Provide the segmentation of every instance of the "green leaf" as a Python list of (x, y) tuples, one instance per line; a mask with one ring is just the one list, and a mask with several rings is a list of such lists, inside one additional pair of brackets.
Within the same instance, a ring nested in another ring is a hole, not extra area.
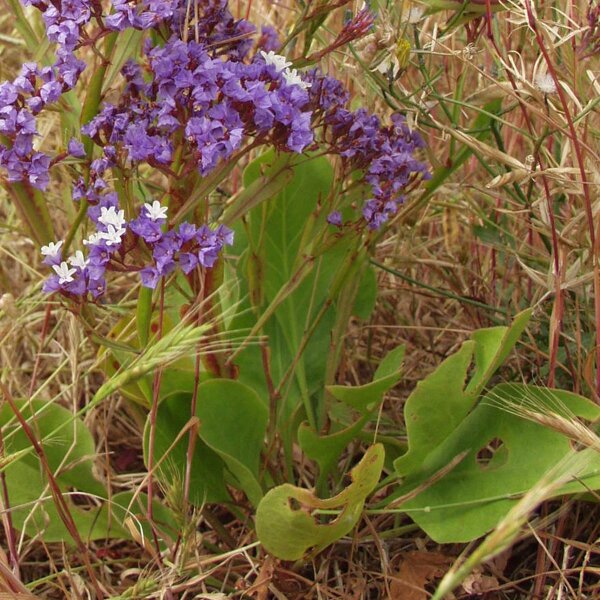
[(318, 489), (324, 483), (329, 475), (334, 469), (343, 450), (354, 440), (369, 420), (370, 414), (366, 414), (353, 424), (332, 434), (320, 436), (307, 422), (303, 422), (298, 429), (298, 441), (304, 453), (318, 464), (319, 468), (319, 479), (317, 485)]
[(335, 385), (327, 386), (327, 390), (332, 396), (364, 414), (371, 411), (373, 407), (379, 405), (383, 399), (383, 395), (397, 384), (401, 377), (401, 367), (405, 353), (405, 346), (402, 345), (388, 353), (377, 368), (372, 382), (361, 386), (347, 386)]
[(117, 77), (125, 63), (131, 58), (137, 57), (140, 50), (144, 32), (132, 29), (125, 29), (117, 38), (116, 44), (111, 48), (112, 54), (109, 67), (102, 79), (102, 95), (105, 95), (109, 88)]
[(136, 322), (139, 345), (140, 348), (144, 348), (147, 344), (149, 339), (152, 317), (152, 304), (153, 290), (140, 285), (138, 296), (136, 315)]
[(353, 313), (359, 318), (366, 321), (370, 316), (374, 309), (376, 301), (378, 289), (377, 282), (377, 278), (374, 267), (368, 265), (360, 281), (357, 295), (354, 304)]
[(261, 452), (263, 448), (268, 418), (268, 411), (254, 390), (237, 381), (224, 379), (214, 379), (200, 384), (198, 391), (198, 404), (196, 414), (200, 420), (199, 436), (206, 445), (219, 455), (251, 502), (256, 506), (264, 494), (258, 482)]
[[(368, 449), (361, 461), (351, 472), (352, 483), (338, 495), (329, 499), (320, 499), (310, 491), (287, 484), (276, 487), (267, 493), (259, 505), (256, 516), (256, 529), (258, 537), (266, 550), (282, 560), (297, 560), (302, 558), (309, 550), (316, 554), (351, 531), (358, 521), (362, 512), (365, 500), (378, 483), (384, 460), (384, 450), (382, 444), (376, 444)], [(307, 511), (341, 509), (340, 514), (331, 522), (322, 525)], [(301, 506), (293, 506), (292, 502)]]
[[(441, 479), (401, 506), (421, 528), (438, 543), (466, 542), (479, 537), (494, 527), (518, 501), (518, 497), (534, 486), (541, 476), (574, 451), (569, 440), (564, 435), (518, 416), (509, 406), (516, 404), (536, 405), (543, 414), (552, 411), (593, 420), (600, 418), (600, 408), (585, 398), (562, 390), (553, 390), (518, 384), (501, 384), (492, 389), (466, 419), (425, 460), (419, 478), (410, 478), (394, 495), (402, 495), (425, 483), (431, 475), (449, 463), (452, 458), (466, 452), (465, 458)], [(559, 493), (573, 493), (600, 488), (600, 456), (591, 454), (588, 470), (578, 476), (581, 481), (567, 484)], [(492, 440), (494, 448), (488, 447)]]
[[(208, 502), (227, 502), (231, 500), (224, 483), (225, 469), (234, 477), (236, 486), (243, 490), (253, 504), (257, 505), (263, 495), (259, 481), (260, 458), (267, 426), (268, 412), (264, 404), (252, 389), (236, 380), (212, 379), (199, 384), (196, 414), (200, 422), (192, 469), (192, 502), (198, 505)], [(175, 393), (160, 403), (158, 410), (155, 445), (155, 465), (172, 445), (167, 458), (159, 468), (159, 476), (168, 484), (177, 479), (183, 484), (184, 479), (188, 441), (186, 432), (176, 444), (173, 444), (190, 419), (191, 393)], [(146, 423), (144, 453), (147, 461), (149, 422)]]
[(11, 197), (12, 201), (27, 232), (38, 245), (44, 245), (56, 240), (55, 236), (53, 223), (49, 213), (46, 198), (42, 192), (34, 188), (27, 183), (19, 182), (10, 182), (4, 186), (6, 190)]
[(252, 181), (247, 183), (244, 188), (231, 198), (225, 211), (222, 218), (223, 223), (229, 225), (234, 223), (241, 217), (245, 215), (253, 208), (279, 194), (285, 186), (289, 184), (293, 177), (294, 172), (292, 166), (290, 154), (282, 154), (272, 166), (268, 173), (259, 176)]
[[(292, 179), (280, 192), (249, 211), (246, 228), (237, 227), (234, 252), (244, 253), (239, 263), (238, 277), (242, 285), (240, 296), (246, 295), (253, 301), (240, 305), (240, 315), (234, 321), (231, 328), (256, 327), (257, 315), (264, 315), (267, 307), (271, 306), (272, 314), (260, 331), (268, 336), (271, 359), (271, 374), (276, 387), (291, 367), (294, 373), (282, 390), (282, 398), (278, 405), (278, 428), (288, 449), (291, 445), (295, 429), (289, 426), (300, 404), (314, 426), (321, 411), (326, 364), (334, 321), (334, 297), (329, 296), (351, 246), (344, 239), (324, 256), (315, 257), (311, 253), (313, 243), (328, 227), (323, 216), (320, 220), (315, 217), (318, 205), (329, 195), (334, 181), (332, 168), (325, 157), (316, 157), (294, 166)], [(240, 380), (248, 383), (266, 399), (268, 394), (259, 348), (245, 348), (236, 361), (240, 368)], [(269, 151), (251, 163), (244, 172), (244, 186), (249, 189), (257, 182), (281, 181), (281, 159)], [(303, 349), (300, 357), (295, 355)]]
[[(13, 524), (16, 528), (30, 536), (41, 534), (45, 542), (64, 541), (69, 543), (73, 541), (55, 508), (41, 464), (27, 437), (15, 419), (9, 406), (5, 405), (0, 412), (0, 418), (5, 444), (5, 455), (10, 459), (13, 454), (16, 458), (4, 467)], [(93, 438), (83, 422), (59, 405), (38, 400), (29, 401), (16, 401), (17, 406), (25, 418), (31, 421), (32, 427), (43, 447), (49, 467), (62, 491), (74, 489), (83, 494), (106, 497), (104, 486), (94, 478), (92, 467), (96, 451)], [(108, 520), (103, 517), (100, 510), (96, 508), (85, 510), (74, 505), (67, 496), (66, 501), (82, 539), (97, 539), (113, 534), (120, 535), (124, 533), (116, 522), (109, 528)]]
[(419, 470), (425, 457), (443, 441), (464, 419), (477, 397), (465, 393), (465, 382), (468, 370), (471, 364), (475, 342), (469, 341), (464, 343), (460, 350), (448, 358), (431, 374), (418, 384), (407, 400), (404, 412), (409, 448), (408, 452), (395, 461), (394, 467), (401, 476)]
[(477, 330), (471, 336), (475, 343), (475, 371), (467, 387), (467, 392), (472, 394), (479, 395), (493, 374), (506, 359), (525, 329), (531, 317), (532, 309), (528, 309), (515, 316), (510, 327), (497, 327)]
[[(407, 400), (404, 413), (409, 445), (409, 451), (394, 462), (395, 470), (402, 476), (418, 471), (425, 457), (439, 445), (462, 422), (477, 400), (479, 395), (494, 373), (506, 358), (529, 321), (531, 314), (530, 309), (516, 316), (510, 327), (496, 327), (473, 332), (472, 341), (465, 342), (459, 351), (447, 359), (431, 374), (418, 384)], [(466, 378), (474, 357), (475, 364), (474, 374), (467, 385)]]
[(351, 425), (328, 435), (320, 435), (306, 422), (302, 423), (298, 430), (298, 441), (302, 449), (308, 457), (317, 462), (319, 466), (319, 478), (317, 486), (319, 488), (334, 469), (344, 448), (355, 439), (383, 400), (384, 394), (397, 384), (400, 378), (401, 366), (405, 352), (405, 346), (400, 346), (387, 354), (378, 367), (371, 383), (353, 387), (336, 385), (326, 387), (333, 397), (361, 413), (361, 418)]
[[(158, 479), (164, 481), (167, 487), (176, 483), (182, 490), (185, 477), (189, 433), (180, 434), (190, 419), (191, 393), (175, 393), (165, 398), (159, 405), (155, 439), (154, 464), (159, 464), (157, 475)], [(200, 440), (196, 440), (191, 470), (190, 491), (190, 502), (197, 506), (201, 506), (205, 503), (215, 503), (231, 501), (224, 482), (224, 464), (220, 457)], [(148, 461), (148, 449), (149, 421), (147, 421), (144, 433), (144, 459)], [(175, 443), (179, 435), (180, 439)]]

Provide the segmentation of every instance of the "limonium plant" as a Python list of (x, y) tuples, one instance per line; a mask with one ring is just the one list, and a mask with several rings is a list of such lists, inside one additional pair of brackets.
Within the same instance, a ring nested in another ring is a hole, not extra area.
[[(369, 228), (378, 229), (396, 210), (406, 187), (419, 176), (427, 176), (426, 167), (413, 156), (422, 145), (420, 137), (409, 129), (401, 115), (394, 115), (388, 127), (365, 109), (349, 110), (349, 96), (340, 82), (315, 68), (299, 72), (288, 58), (275, 52), (279, 45), (276, 33), (267, 27), (259, 37), (251, 22), (233, 19), (224, 0), (199, 3), (201, 13), (192, 24), (187, 0), (113, 1), (107, 4), (91, 0), (23, 0), (42, 13), (48, 39), (56, 45), (56, 60), (50, 67), (26, 62), (17, 77), (0, 85), (0, 161), (9, 182), (23, 182), (43, 191), (48, 187), (53, 169), (63, 161), (69, 161), (79, 173), (72, 188), (72, 200), (85, 206), (89, 233), (76, 250), (58, 241), (42, 247), (43, 262), (51, 269), (43, 290), (72, 298), (99, 298), (105, 293), (107, 271), (137, 271), (144, 286), (151, 288), (177, 268), (187, 275), (198, 268), (211, 269), (225, 246), (232, 243), (233, 232), (221, 224), (184, 222), (177, 215), (185, 200), (172, 192), (136, 205), (131, 194), (119, 193), (110, 183), (133, 171), (157, 172), (169, 179), (205, 178), (228, 161), (236, 161), (248, 148), (272, 147), (279, 152), (302, 153), (319, 150), (340, 157), (346, 174), (361, 169), (373, 195), (362, 206), (362, 218)], [(140, 59), (128, 61), (121, 70), (124, 84), (115, 102), (104, 102), (97, 114), (81, 127), (80, 135), (70, 140), (64, 152), (52, 156), (36, 148), (37, 117), (75, 87), (87, 65), (79, 56), (88, 45), (101, 52), (101, 40), (130, 29), (147, 31)], [(365, 34), (372, 25), (373, 15), (365, 8), (338, 37), (346, 42)], [(342, 226), (341, 214), (335, 210), (328, 218), (332, 226)]]
[[(299, 424), (317, 436), (329, 418), (324, 387), (334, 381), (347, 323), (354, 311), (371, 244), (411, 190), (430, 175), (420, 158), (423, 141), (399, 113), (383, 120), (364, 108), (351, 109), (349, 89), (324, 71), (320, 59), (370, 33), (376, 16), (367, 6), (346, 21), (330, 45), (310, 53), (309, 32), (303, 56), (293, 56), (295, 46), (267, 26), (260, 28), (231, 14), (226, 0), (21, 0), (28, 18), (43, 25), (51, 48), (38, 62), (24, 63), (15, 78), (0, 84), (0, 171), (28, 234), (39, 243), (44, 279), (41, 290), (48, 296), (47, 320), (58, 300), (76, 316), (102, 349), (99, 363), (107, 379), (81, 411), (91, 410), (116, 390), (148, 410), (143, 443), (146, 468), (146, 520), (158, 553), (163, 539), (155, 520), (156, 480), (170, 481), (167, 466), (178, 468), (183, 506), (230, 501), (229, 485), (241, 490), (254, 510), (275, 480), (257, 468), (262, 454), (267, 463), (292, 455)], [(51, 111), (61, 114), (62, 139), (52, 151), (41, 143), (40, 122)], [(54, 220), (46, 196), (66, 181), (67, 219)], [(249, 445), (239, 457), (227, 444), (235, 427)], [(323, 357), (316, 367), (302, 363), (305, 353)], [(94, 536), (109, 536), (110, 526), (99, 520)], [(124, 298), (132, 290), (138, 294), (135, 311)], [(322, 487), (331, 465), (319, 463)], [(118, 316), (118, 323), (97, 319), (98, 314)], [(197, 451), (212, 456), (210, 465), (197, 458)], [(231, 301), (224, 282), (240, 293)], [(213, 415), (199, 413), (210, 408), (209, 398), (217, 404)], [(300, 313), (289, 297), (300, 293)], [(225, 250), (233, 260), (226, 269)], [(194, 419), (204, 423), (200, 433)], [(165, 456), (175, 448), (178, 457)]]

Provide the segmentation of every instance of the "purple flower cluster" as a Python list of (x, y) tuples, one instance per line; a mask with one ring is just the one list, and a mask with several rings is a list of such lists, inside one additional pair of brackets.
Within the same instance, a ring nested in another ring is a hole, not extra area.
[(149, 0), (141, 2), (137, 4), (129, 0), (112, 0), (111, 4), (113, 9), (112, 13), (105, 17), (104, 24), (109, 30), (122, 31), (128, 28), (143, 30), (154, 28), (164, 21), (171, 20), (174, 16), (180, 12), (182, 7), (186, 3), (179, 0)]
[(73, 51), (80, 41), (82, 27), (86, 25), (92, 17), (91, 4), (90, 0), (61, 0), (61, 2), (51, 2), (47, 0), (21, 0), (25, 6), (34, 6), (42, 12), (46, 28), (46, 35), (50, 41), (58, 44), (60, 55)]
[(204, 44), (193, 41), (186, 43), (173, 36), (165, 46), (150, 49), (147, 54), (150, 83), (145, 83), (139, 65), (130, 62), (123, 71), (128, 86), (118, 106), (108, 104), (82, 131), (114, 156), (120, 156), (123, 149), (130, 163), (145, 161), (154, 166), (167, 165), (172, 161), (174, 139), (182, 140), (185, 150), (183, 154), (188, 163), (196, 166), (202, 175), (207, 175), (221, 162), (232, 156), (248, 136), (256, 138), (281, 150), (301, 152), (313, 141), (308, 92), (309, 84), (278, 55), (262, 52), (249, 64), (216, 56), (207, 50)]
[[(421, 176), (428, 177), (426, 167), (415, 158), (415, 151), (424, 146), (419, 136), (408, 128), (402, 115), (394, 115), (389, 127), (364, 109), (353, 111), (348, 108), (349, 95), (340, 82), (315, 71), (300, 74), (285, 57), (274, 53), (280, 43), (275, 29), (263, 26), (254, 57), (249, 58), (256, 30), (248, 21), (233, 19), (225, 0), (207, 0), (194, 7), (194, 19), (189, 18), (188, 0), (111, 0), (108, 15), (97, 0), (22, 0), (42, 11), (49, 39), (58, 45), (56, 65), (44, 69), (28, 63), (14, 81), (0, 85), (0, 133), (6, 146), (0, 147), (0, 164), (8, 170), (10, 180), (25, 180), (42, 189), (48, 184), (49, 157), (32, 149), (36, 132), (35, 115), (75, 85), (85, 65), (73, 56), (78, 47), (113, 31), (154, 29), (155, 35), (146, 39), (142, 60), (128, 62), (121, 71), (126, 83), (118, 104), (108, 104), (80, 130), (102, 150), (73, 186), (73, 199), (85, 199), (95, 231), (85, 242), (87, 256), (81, 249), (63, 261), (61, 242), (43, 247), (44, 262), (54, 270), (43, 287), (48, 292), (60, 292), (69, 296), (103, 295), (107, 270), (139, 271), (143, 285), (151, 288), (178, 267), (188, 276), (197, 268), (212, 268), (224, 245), (231, 244), (233, 233), (223, 225), (214, 229), (185, 222), (175, 229), (168, 229), (166, 210), (157, 201), (143, 206), (137, 217), (127, 222), (115, 194), (109, 191), (108, 176), (145, 163), (169, 176), (185, 177), (195, 170), (205, 177), (247, 145), (274, 147), (279, 151), (300, 153), (313, 146), (317, 130), (320, 148), (340, 157), (346, 175), (360, 170), (373, 193), (361, 211), (370, 228), (378, 228), (395, 212), (405, 190)], [(372, 26), (373, 14), (364, 10), (348, 23), (335, 42), (360, 36)], [(66, 149), (71, 156), (85, 158), (83, 145), (73, 138)], [(342, 214), (335, 210), (327, 220), (332, 226), (343, 227)], [(99, 29), (92, 36), (83, 30), (94, 17)], [(151, 256), (151, 260), (140, 264), (141, 256)]]
[(35, 117), (47, 106), (57, 102), (62, 94), (74, 87), (86, 64), (74, 57), (73, 50), (79, 41), (82, 27), (90, 20), (91, 12), (86, 0), (63, 0), (58, 7), (45, 0), (23, 0), (24, 5), (33, 5), (42, 11), (48, 39), (58, 45), (54, 66), (41, 67), (34, 63), (25, 63), (19, 74), (12, 82), (8, 81), (0, 84), (0, 165), (6, 169), (8, 181), (26, 181), (38, 189), (45, 189), (49, 182), (50, 157), (34, 149), (33, 141), (38, 132)]
[[(97, 229), (83, 243), (88, 249), (87, 258), (80, 249), (64, 261), (62, 254), (62, 240), (42, 247), (43, 262), (55, 272), (44, 282), (43, 291), (47, 293), (60, 292), (68, 297), (89, 295), (96, 299), (106, 291), (106, 270), (139, 271), (144, 287), (155, 288), (160, 278), (171, 274), (178, 264), (186, 276), (198, 267), (212, 268), (224, 246), (233, 244), (233, 232), (222, 224), (214, 230), (205, 225), (198, 227), (185, 221), (175, 230), (163, 231), (167, 218), (167, 207), (162, 207), (158, 201), (144, 204), (137, 218), (127, 223), (123, 210), (119, 209), (117, 194), (109, 193), (104, 195), (98, 203), (88, 209), (88, 216)], [(152, 258), (150, 264), (140, 266), (128, 260), (129, 256), (139, 257), (139, 253), (132, 252), (142, 239)]]
[(363, 109), (352, 111), (347, 108), (348, 94), (337, 80), (313, 70), (307, 78), (311, 83), (310, 91), (311, 105), (320, 118), (326, 132), (326, 140), (332, 153), (340, 156), (347, 166), (347, 171), (362, 170), (365, 174), (365, 180), (371, 187), (372, 196), (363, 207), (363, 216), (371, 229), (377, 229), (393, 215), (404, 198), (402, 194), (406, 187), (420, 176), (426, 179), (430, 177), (426, 165), (415, 158), (415, 152), (424, 146), (423, 139), (408, 127), (403, 116), (399, 113), (392, 115), (390, 127), (383, 126), (378, 117)]
[(72, 88), (84, 67), (82, 63), (70, 55), (65, 54), (60, 56), (53, 67), (40, 67), (34, 63), (25, 63), (19, 74), (12, 82), (6, 81), (0, 85), (0, 134), (2, 142), (0, 146), (0, 163), (7, 171), (9, 181), (27, 181), (36, 188), (45, 189), (49, 182), (49, 168), (51, 161), (49, 156), (34, 149), (34, 138), (38, 134), (35, 116), (45, 107), (56, 102), (64, 92)]
[(131, 230), (141, 238), (152, 251), (153, 264), (147, 266), (140, 271), (142, 283), (145, 287), (155, 288), (160, 278), (170, 274), (178, 263), (185, 275), (189, 274), (198, 267), (212, 268), (217, 260), (224, 245), (231, 245), (233, 241), (233, 232), (222, 224), (214, 230), (205, 225), (197, 227), (193, 224), (185, 222), (180, 225), (177, 230), (162, 231), (160, 224), (166, 220), (166, 209), (155, 200), (152, 205), (145, 204), (138, 217), (130, 223)]

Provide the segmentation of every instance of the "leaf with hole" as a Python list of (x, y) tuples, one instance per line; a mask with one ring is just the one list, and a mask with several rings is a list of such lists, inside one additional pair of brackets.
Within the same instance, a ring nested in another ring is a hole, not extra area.
[[(464, 420), (424, 461), (418, 477), (409, 477), (397, 492), (403, 494), (420, 485), (425, 485), (430, 476), (449, 462), (451, 458), (466, 452), (465, 458), (441, 479), (425, 489), (416, 498), (400, 505), (422, 529), (438, 543), (466, 542), (481, 536), (494, 527), (515, 504), (520, 496), (534, 486), (541, 476), (574, 451), (570, 440), (560, 433), (525, 419), (514, 411), (513, 407), (524, 404), (537, 406), (542, 414), (554, 411), (591, 420), (600, 419), (600, 408), (585, 398), (569, 392), (514, 384), (500, 384), (491, 390), (482, 401)], [(571, 493), (600, 488), (600, 457), (596, 454), (591, 456), (587, 470), (579, 476), (582, 483), (572, 482), (563, 487), (559, 493)]]
[[(445, 360), (434, 372), (418, 383), (406, 402), (404, 411), (409, 447), (408, 452), (394, 461), (394, 466), (399, 475), (406, 476), (419, 471), (426, 456), (447, 438), (462, 422), (474, 405), (482, 390), (509, 353), (529, 321), (531, 311), (527, 310), (517, 315), (510, 327), (497, 327), (480, 330), (472, 334), (472, 340), (464, 343), (460, 350)], [(474, 374), (467, 384), (467, 375), (474, 362)]]
[[(313, 492), (288, 484), (281, 485), (269, 491), (260, 502), (256, 516), (256, 529), (258, 537), (266, 550), (282, 560), (299, 560), (308, 552), (316, 554), (351, 531), (358, 521), (362, 512), (365, 500), (378, 483), (384, 462), (384, 450), (382, 444), (376, 444), (368, 449), (360, 462), (351, 471), (351, 484), (335, 497), (328, 499), (321, 499), (315, 496)], [(317, 521), (313, 512), (321, 510), (341, 510), (335, 519), (328, 523), (322, 524)]]

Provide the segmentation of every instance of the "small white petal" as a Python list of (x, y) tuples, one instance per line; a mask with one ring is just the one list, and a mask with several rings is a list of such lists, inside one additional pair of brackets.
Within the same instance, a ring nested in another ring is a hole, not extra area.
[(100, 240), (104, 240), (107, 246), (116, 245), (121, 244), (121, 237), (126, 233), (126, 229), (122, 227), (117, 228), (112, 225), (107, 225), (108, 232), (100, 232), (99, 235)]
[(55, 243), (51, 242), (46, 246), (41, 246), (41, 254), (44, 256), (49, 256), (54, 257), (58, 255), (60, 249), (64, 242), (63, 241), (59, 241)]
[(74, 281), (72, 275), (76, 273), (76, 269), (72, 269), (68, 266), (67, 262), (63, 261), (58, 265), (53, 265), (53, 269), (59, 277), (59, 284), (69, 283)]
[(143, 204), (146, 210), (147, 217), (154, 221), (165, 219), (167, 218), (168, 207), (162, 207), (159, 202), (155, 200), (152, 204), (147, 203)]
[(101, 239), (100, 233), (97, 232), (90, 235), (87, 240), (84, 240), (83, 243), (85, 245), (95, 245), (99, 243), (97, 242), (100, 242), (102, 238)]
[(116, 227), (121, 227), (125, 222), (124, 214), (124, 210), (115, 211), (117, 210), (112, 206), (107, 209), (106, 207), (101, 207), (101, 215), (98, 219), (99, 222), (107, 226), (109, 225), (113, 225)]
[(74, 267), (76, 267), (82, 270), (89, 264), (89, 260), (85, 259), (82, 251), (78, 250), (74, 255), (68, 258), (68, 262)]
[(288, 85), (296, 85), (300, 87), (305, 90), (311, 87), (311, 83), (303, 81), (296, 69), (287, 69), (283, 72), (283, 76)]
[(277, 54), (273, 51), (265, 52), (261, 50), (260, 53), (264, 59), (266, 64), (275, 66), (276, 70), (280, 72), (289, 67), (292, 63), (286, 60), (286, 57)]

